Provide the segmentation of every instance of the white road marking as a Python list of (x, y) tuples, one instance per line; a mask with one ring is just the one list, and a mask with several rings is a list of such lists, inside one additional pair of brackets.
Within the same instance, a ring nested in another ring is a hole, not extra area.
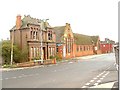
[(101, 77), (99, 75), (96, 77)]
[(102, 76), (103, 78), (107, 76)]
[(11, 77), (14, 78), (18, 78), (16, 77)]
[(97, 83), (93, 84), (96, 86), (99, 84)]
[(87, 86), (83, 86), (82, 88), (87, 88)]
[(90, 83), (86, 83), (85, 85), (90, 85)]
[(18, 76), (18, 78), (22, 78), (22, 76)]
[(10, 78), (5, 78), (6, 80)]
[(92, 78), (96, 80), (98, 78)]
[(89, 81), (92, 82), (94, 82), (94, 80)]
[(98, 83), (102, 81), (100, 80), (97, 81)]

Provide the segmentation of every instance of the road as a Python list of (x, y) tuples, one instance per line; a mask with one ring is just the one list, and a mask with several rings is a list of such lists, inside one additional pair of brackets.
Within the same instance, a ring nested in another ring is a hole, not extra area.
[(2, 79), (0, 79), (2, 82), (2, 87), (5, 88), (84, 88), (89, 87), (100, 84), (113, 81), (117, 81), (118, 80), (117, 76), (118, 74), (114, 65), (115, 63), (115, 58), (113, 53), (109, 54), (104, 54), (98, 57), (91, 58), (85, 59), (79, 59), (78, 61), (74, 60), (73, 60), (69, 62), (65, 62), (54, 65), (51, 65), (47, 67), (33, 68), (20, 70), (8, 71), (3, 71), (2, 74)]

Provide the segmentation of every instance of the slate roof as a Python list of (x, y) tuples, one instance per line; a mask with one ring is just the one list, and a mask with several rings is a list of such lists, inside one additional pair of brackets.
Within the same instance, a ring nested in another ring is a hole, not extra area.
[(56, 34), (56, 43), (60, 43), (61, 39), (61, 38), (64, 34), (65, 26), (60, 26), (56, 27), (53, 27), (53, 29)]
[(99, 43), (104, 44), (109, 44), (107, 43), (111, 44), (115, 44), (115, 41), (111, 40), (107, 41), (109, 42), (105, 41), (102, 41)]
[(76, 43), (78, 45), (92, 45), (92, 38), (90, 36), (76, 33), (74, 33), (75, 44)]
[(99, 36), (90, 36), (92, 39), (95, 45), (96, 44), (97, 44)]
[[(90, 36), (76, 33), (73, 33), (75, 41), (76, 44), (81, 45), (92, 45), (93, 43), (96, 44), (99, 37), (100, 36)], [(59, 42), (63, 40), (61, 39), (64, 34), (65, 26), (56, 26), (58, 27), (53, 27), (53, 29), (56, 34), (56, 41), (57, 43), (61, 43), (62, 42)]]
[[(26, 25), (29, 24), (40, 25), (41, 22), (43, 22), (42, 25), (42, 28), (45, 29), (46, 27), (51, 28), (51, 27), (48, 22), (44, 22), (45, 21), (39, 19), (33, 18), (29, 15), (25, 16), (24, 14), (24, 18), (20, 21), (22, 22), (20, 29), (29, 27)], [(11, 30), (17, 29), (16, 28), (16, 26), (14, 26)]]

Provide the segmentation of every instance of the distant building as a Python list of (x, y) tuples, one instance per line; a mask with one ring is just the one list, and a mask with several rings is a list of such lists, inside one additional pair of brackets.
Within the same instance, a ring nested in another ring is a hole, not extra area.
[[(16, 18), (16, 24), (10, 31), (10, 38), (11, 42), (13, 38), (14, 45), (15, 44), (18, 45), (22, 50), (26, 50), (27, 47), (28, 51), (28, 56), (29, 60), (31, 60), (37, 57), (40, 57), (41, 53), (41, 48), (42, 48), (43, 54), (43, 58), (44, 60), (49, 59), (49, 58), (52, 54), (54, 56), (56, 53), (56, 36), (54, 32), (52, 27), (47, 23), (47, 21), (40, 20), (35, 18), (32, 18), (29, 14), (28, 16), (24, 16), (23, 20), (19, 14)], [(41, 35), (42, 37), (42, 47), (41, 45)], [(41, 33), (42, 30), (42, 35)]]
[(109, 53), (113, 52), (114, 48), (113, 47), (115, 43), (116, 42), (107, 38), (105, 38), (105, 41), (101, 41), (101, 52), (104, 53)]

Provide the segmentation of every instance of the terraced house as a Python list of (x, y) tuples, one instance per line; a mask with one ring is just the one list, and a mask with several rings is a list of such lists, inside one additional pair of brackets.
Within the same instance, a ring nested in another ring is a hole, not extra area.
[[(32, 18), (29, 14), (28, 16), (24, 16), (23, 20), (19, 14), (16, 18), (16, 24), (10, 31), (10, 38), (11, 42), (13, 39), (14, 44), (18, 45), (22, 50), (26, 50), (24, 49), (28, 48), (28, 59), (31, 60), (42, 55), (42, 56), (44, 60), (48, 59), (52, 54), (53, 57), (56, 53), (56, 38), (55, 38), (56, 36), (54, 32), (52, 27), (47, 23), (47, 21), (40, 20), (35, 18)], [(42, 51), (43, 53), (43, 54), (41, 53)]]

